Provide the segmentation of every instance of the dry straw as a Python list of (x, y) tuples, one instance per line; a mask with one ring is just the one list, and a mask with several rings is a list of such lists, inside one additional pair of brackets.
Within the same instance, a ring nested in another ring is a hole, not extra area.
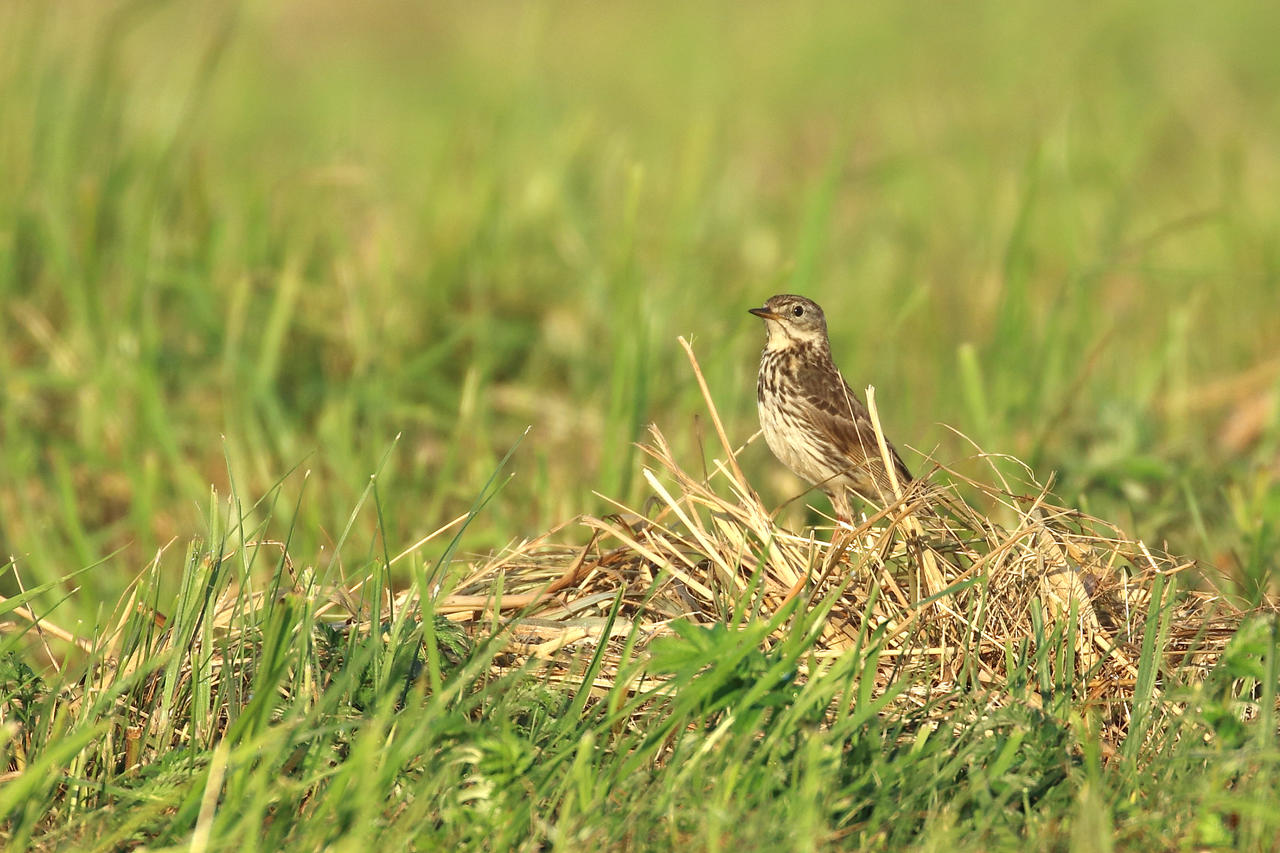
[[(748, 484), (723, 426), (692, 349), (681, 339), (703, 394), (720, 449), (709, 470), (693, 473), (677, 459), (660, 428), (651, 425), (643, 476), (653, 495), (641, 509), (613, 502), (618, 512), (575, 520), (591, 532), (586, 546), (556, 544), (563, 526), (477, 566), (435, 610), (481, 631), (491, 627), (501, 612), (519, 655), (545, 660), (562, 678), (573, 679), (573, 649), (594, 651), (604, 641), (606, 664), (596, 677), (600, 687), (612, 687), (622, 652), (634, 655), (675, 619), (721, 624), (744, 612), (770, 617), (799, 595), (804, 607), (829, 607), (810, 665), (841, 654), (880, 631), (881, 682), (886, 683), (910, 666), (918, 683), (932, 684), (922, 701), (976, 686), (1000, 696), (1012, 682), (1031, 683), (1028, 656), (1012, 653), (1057, 641), (1059, 661), (1079, 703), (1100, 706), (1121, 728), (1137, 681), (1143, 640), (1150, 632), (1160, 659), (1150, 694), (1158, 702), (1166, 685), (1198, 682), (1219, 656), (1244, 614), (1217, 594), (1176, 588), (1169, 580), (1192, 565), (1155, 551), (1106, 522), (1056, 504), (1046, 488), (1020, 495), (1003, 480), (998, 488), (939, 466), (927, 477), (899, 489), (897, 501), (853, 526), (839, 525), (830, 537), (784, 531)], [(992, 509), (983, 514), (938, 482), (942, 472)], [(868, 390), (868, 404), (875, 422), (875, 395)], [(996, 513), (1017, 523), (996, 524)], [(617, 617), (608, 616), (620, 596)]]

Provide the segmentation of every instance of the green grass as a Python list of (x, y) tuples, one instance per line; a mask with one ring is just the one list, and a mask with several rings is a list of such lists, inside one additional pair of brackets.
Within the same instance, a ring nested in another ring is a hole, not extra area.
[[(1105, 849), (1152, 845), (1266, 848), (1280, 832), (1274, 808), (1277, 640), (1275, 619), (1247, 621), (1204, 683), (1174, 689), (1179, 712), (1153, 699), (1155, 662), (1165, 654), (1169, 612), (1157, 585), (1142, 658), (1125, 734), (1106, 733), (1117, 720), (1075, 703), (1083, 684), (1056, 662), (1073, 654), (1066, 623), (1037, 637), (1031, 679), (1004, 689), (912, 694), (930, 679), (900, 659), (886, 688), (883, 628), (836, 658), (813, 653), (827, 608), (786, 608), (767, 619), (735, 613), (732, 626), (681, 623), (642, 654), (623, 653), (618, 674), (601, 686), (599, 653), (564, 659), (576, 676), (565, 681), (532, 664), (511, 666), (505, 630), (471, 639), (445, 619), (379, 603), (387, 569), (373, 560), (351, 609), (366, 616), (352, 628), (309, 573), (296, 574), (272, 546), (254, 545), (232, 501), (211, 507), (209, 525), (224, 533), (189, 548), (183, 586), (162, 626), (132, 602), (156, 600), (160, 569), (148, 572), (75, 665), (42, 678), (4, 649), (5, 755), (14, 767), (0, 793), (10, 849), (117, 849), (141, 844), (216, 849), (733, 848)], [(433, 569), (416, 564), (419, 591), (432, 587)], [(1240, 717), (1249, 696), (1260, 713), (1252, 725)], [(765, 640), (790, 620), (779, 643)]]
[[(910, 715), (879, 716), (855, 657), (776, 695), (755, 689), (805, 657), (804, 644), (759, 652), (759, 626), (684, 641), (678, 698), (639, 708), (516, 673), (490, 680), (498, 643), (437, 655), (433, 621), (397, 614), (382, 645), (351, 637), (322, 654), (305, 594), (230, 617), (241, 647), (220, 648), (204, 589), (266, 590), (289, 574), (266, 540), (286, 542), (298, 573), (323, 585), (367, 577), (395, 590), (425, 583), (446, 545), (387, 569), (387, 558), (488, 498), (448, 555), (462, 562), (606, 504), (596, 493), (639, 505), (647, 494), (633, 443), (652, 420), (688, 455), (710, 432), (676, 335), (691, 336), (731, 438), (743, 442), (756, 428), (752, 387), (762, 329), (745, 311), (776, 291), (804, 291), (828, 309), (838, 361), (855, 386), (876, 385), (881, 416), (895, 440), (965, 469), (973, 449), (941, 424), (1029, 462), (1069, 502), (1200, 561), (1206, 580), (1253, 604), (1275, 589), (1280, 518), (1275, 343), (1280, 337), (1278, 11), (1261, 4), (1110, 4), (1082, 10), (988, 2), (951, 7), (732, 4), (306, 5), (13, 2), (0, 6), (0, 556), (0, 590), (84, 639), (127, 622), (141, 651), (157, 637), (118, 603), (130, 585), (186, 639), (130, 677), (101, 670), (103, 650), (79, 650), (5, 613), (6, 675), (3, 738), (13, 773), (0, 786), (6, 844), (61, 849), (207, 844), (210, 849), (387, 845), (707, 847), (1268, 847), (1274, 840), (1275, 719), (1233, 730), (1232, 682), (1247, 676), (1275, 691), (1275, 637), (1259, 633), (1177, 723), (1105, 760), (1088, 715), (962, 695), (936, 731)], [(759, 445), (742, 459), (752, 482), (776, 505), (800, 490)], [(138, 714), (168, 714), (142, 768), (127, 768), (127, 729)], [(691, 652), (741, 659), (742, 681), (724, 689)], [(422, 647), (428, 678), (406, 679), (396, 650)], [(1247, 442), (1225, 442), (1223, 425), (1254, 411)], [(246, 661), (240, 680), (213, 679), (214, 659)], [(813, 518), (798, 500), (781, 517), (794, 530)], [(180, 659), (198, 638), (216, 658)], [(847, 709), (834, 725), (818, 725), (832, 703)]]

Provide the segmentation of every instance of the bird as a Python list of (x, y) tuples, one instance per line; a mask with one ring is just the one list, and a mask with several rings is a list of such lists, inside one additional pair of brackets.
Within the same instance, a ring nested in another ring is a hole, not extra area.
[[(852, 518), (852, 493), (877, 506), (886, 506), (896, 497), (868, 410), (859, 396), (847, 383), (833, 361), (825, 314), (817, 303), (803, 296), (779, 293), (749, 312), (765, 321), (766, 342), (761, 355), (757, 386), (758, 414), (766, 442), (776, 457), (801, 478), (827, 493), (839, 519), (848, 523)], [(888, 458), (900, 487), (905, 488), (913, 478), (894, 446), (886, 441)]]

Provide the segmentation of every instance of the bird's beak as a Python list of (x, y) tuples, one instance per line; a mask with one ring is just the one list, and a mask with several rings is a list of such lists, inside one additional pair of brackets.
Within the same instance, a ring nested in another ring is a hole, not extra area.
[(774, 320), (781, 319), (781, 315), (762, 307), (763, 308), (757, 308), (749, 309), (749, 313), (766, 320)]

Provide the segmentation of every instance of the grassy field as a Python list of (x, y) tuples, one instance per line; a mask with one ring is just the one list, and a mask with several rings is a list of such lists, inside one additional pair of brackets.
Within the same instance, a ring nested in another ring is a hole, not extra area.
[[(601, 663), (585, 649), (574, 682), (510, 663), (501, 631), (463, 634), (437, 614), (385, 610), (384, 591), (424, 590), (580, 514), (643, 506), (652, 495), (636, 445), (655, 422), (684, 459), (716, 456), (705, 404), (677, 336), (690, 338), (731, 441), (742, 444), (757, 430), (753, 382), (763, 329), (746, 311), (774, 292), (804, 292), (827, 309), (837, 360), (855, 388), (874, 384), (882, 421), (914, 471), (929, 471), (929, 457), (972, 476), (990, 470), (977, 451), (1020, 458), (1066, 502), (1198, 564), (1178, 580), (1253, 607), (1275, 592), (1280, 541), (1280, 51), (1280, 8), (1258, 3), (968, 4), (387, 3), (39, 2), (0, 3), (0, 561), (0, 837), (7, 849), (830, 849), (1268, 849), (1278, 844), (1275, 623), (1251, 621), (1205, 684), (1181, 689), (1178, 714), (1154, 713), (1153, 685), (1138, 686), (1133, 713), (1161, 719), (1111, 744), (1073, 687), (1008, 685), (1008, 703), (969, 691), (902, 711), (917, 672), (877, 685), (877, 645), (817, 666), (811, 653), (820, 612), (795, 613), (785, 641), (768, 613), (671, 637), (626, 665), (673, 681), (667, 693), (589, 686)], [(786, 472), (757, 441), (739, 462), (783, 527), (801, 532), (828, 507)], [(373, 632), (314, 627), (322, 590), (346, 589)], [(1260, 699), (1258, 720), (1239, 723), (1241, 689)], [(422, 538), (463, 514), (467, 522), (414, 549)], [(560, 540), (585, 545), (590, 532), (570, 526)]]

